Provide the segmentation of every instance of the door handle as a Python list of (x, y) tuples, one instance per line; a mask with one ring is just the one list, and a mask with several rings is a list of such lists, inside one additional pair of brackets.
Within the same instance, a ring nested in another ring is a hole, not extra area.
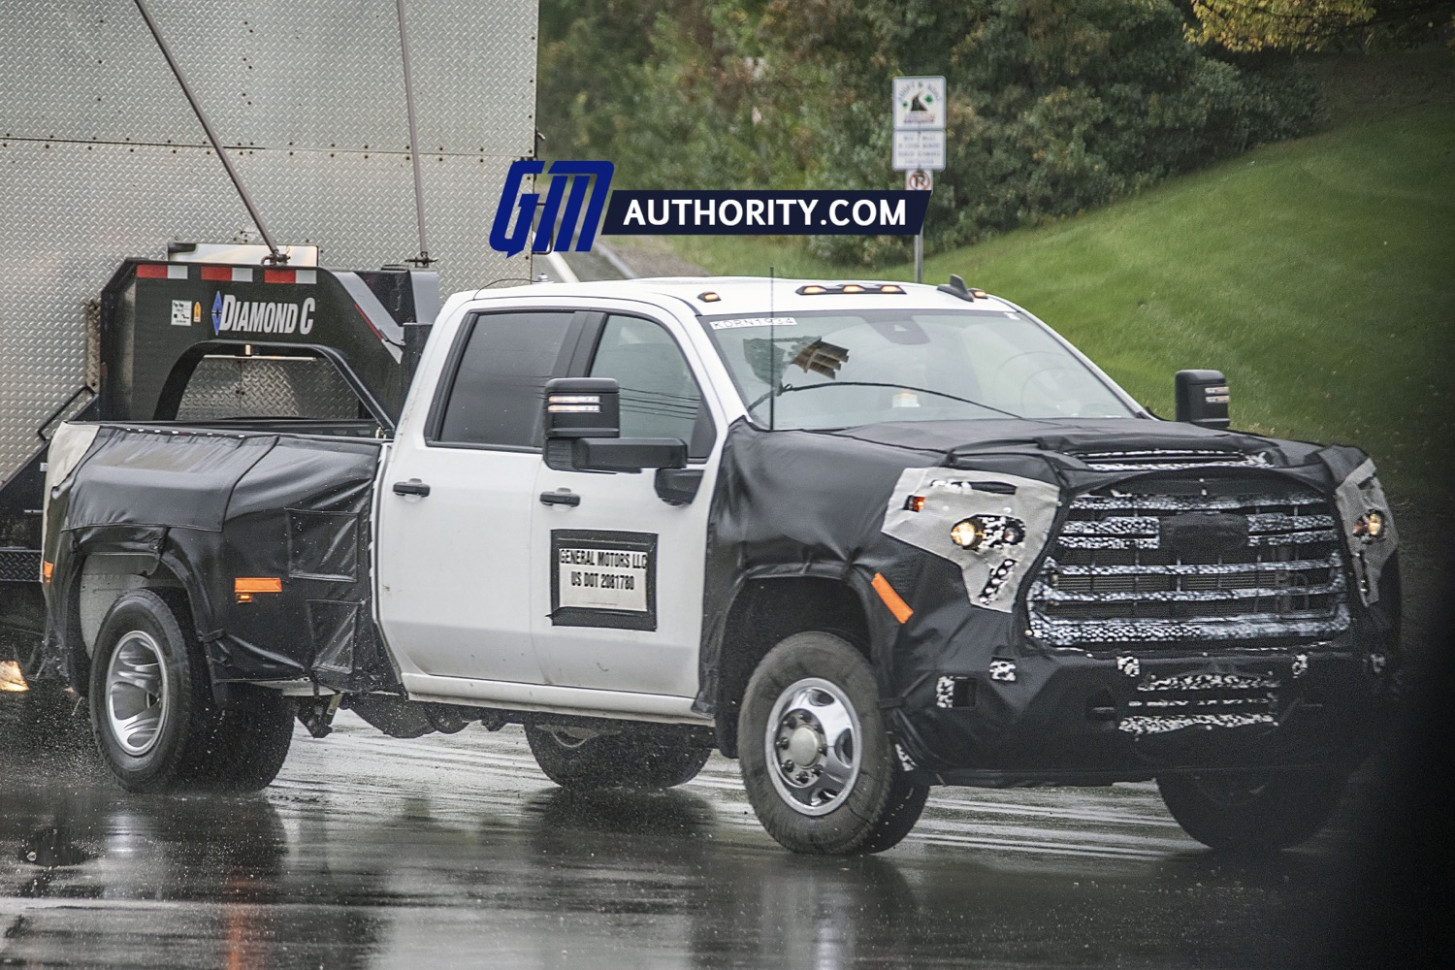
[(567, 491), (548, 491), (540, 494), (540, 500), (543, 504), (552, 505), (561, 505), (573, 507), (578, 506), (581, 501), (581, 496)]
[(422, 482), (417, 479), (412, 479), (406, 482), (397, 482), (393, 484), (392, 489), (395, 494), (403, 496), (410, 495), (422, 497), (428, 496), (431, 490), (429, 485)]

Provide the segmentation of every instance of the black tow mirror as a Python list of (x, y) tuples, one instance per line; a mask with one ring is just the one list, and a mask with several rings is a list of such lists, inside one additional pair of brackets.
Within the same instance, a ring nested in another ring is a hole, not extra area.
[(687, 445), (677, 438), (621, 438), (619, 429), (620, 395), (618, 381), (611, 378), (558, 378), (547, 382), (544, 389), (545, 462), (549, 467), (560, 470), (611, 472), (639, 472), (646, 468), (684, 469), (687, 462)]
[(1222, 430), (1229, 428), (1229, 386), (1223, 373), (1215, 370), (1180, 370), (1175, 375), (1176, 420), (1211, 429)]
[(616, 438), (619, 434), (619, 384), (613, 378), (559, 378), (547, 381), (544, 388), (545, 398), (544, 428), (547, 439), (593, 437)]

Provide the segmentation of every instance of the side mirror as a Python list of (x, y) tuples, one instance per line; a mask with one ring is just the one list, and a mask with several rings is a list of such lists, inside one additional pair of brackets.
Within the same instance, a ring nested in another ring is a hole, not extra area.
[(613, 378), (559, 378), (547, 381), (544, 388), (545, 403), (544, 424), (546, 439), (593, 437), (615, 438), (619, 436), (619, 384)]
[(545, 382), (544, 393), (545, 462), (549, 467), (560, 470), (611, 472), (639, 472), (645, 468), (680, 469), (687, 465), (687, 445), (677, 438), (621, 438), (619, 427), (619, 384), (614, 378), (559, 378)]
[(1229, 388), (1224, 373), (1214, 370), (1180, 370), (1175, 375), (1176, 420), (1211, 429), (1222, 430), (1229, 428)]

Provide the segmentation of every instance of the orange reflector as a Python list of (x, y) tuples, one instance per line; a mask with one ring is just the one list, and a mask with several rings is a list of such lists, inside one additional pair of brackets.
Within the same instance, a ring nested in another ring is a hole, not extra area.
[(282, 579), (275, 577), (240, 577), (235, 579), (235, 592), (239, 594), (282, 593)]
[(912, 616), (914, 611), (900, 596), (882, 575), (876, 572), (872, 581), (872, 586), (891, 612), (902, 625)]
[(52, 578), (54, 567), (54, 562), (44, 561), (42, 570), (43, 582), (49, 583)]
[(907, 497), (905, 504), (905, 509), (909, 511), (919, 512), (924, 509), (926, 502), (926, 497), (918, 495), (911, 495)]

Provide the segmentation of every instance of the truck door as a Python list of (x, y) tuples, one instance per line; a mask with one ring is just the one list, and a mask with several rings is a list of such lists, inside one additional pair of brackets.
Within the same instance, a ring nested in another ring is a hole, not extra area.
[(583, 336), (577, 375), (615, 378), (620, 384), (621, 437), (678, 437), (689, 445), (689, 472), (702, 475), (696, 498), (686, 505), (671, 505), (657, 495), (654, 470), (614, 474), (551, 469), (541, 462), (536, 488), (539, 500), (533, 513), (534, 548), (540, 556), (532, 570), (536, 650), (548, 682), (562, 686), (692, 697), (697, 692), (707, 520), (716, 469), (718, 429), (683, 348), (662, 323), (642, 316), (610, 313), (593, 317)]
[(378, 567), (381, 622), (407, 680), (410, 673), (532, 684), (544, 683), (531, 641), (530, 588), (531, 518), (536, 499), (535, 481), (541, 466), (543, 383), (553, 376), (564, 376), (586, 316), (567, 311), (519, 311), (478, 313), (463, 325), (442, 373), (426, 421), (410, 423), (395, 445), (380, 498)]

